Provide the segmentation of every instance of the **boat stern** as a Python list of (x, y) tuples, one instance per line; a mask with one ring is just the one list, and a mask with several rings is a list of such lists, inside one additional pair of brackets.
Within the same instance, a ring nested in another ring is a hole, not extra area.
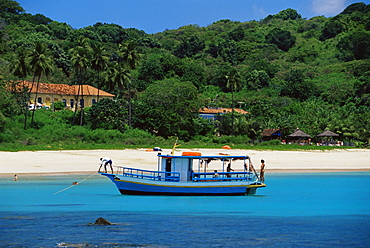
[(266, 184), (262, 183), (258, 183), (249, 185), (248, 186), (246, 190), (246, 195), (255, 195), (257, 190), (257, 188), (261, 188), (266, 187)]

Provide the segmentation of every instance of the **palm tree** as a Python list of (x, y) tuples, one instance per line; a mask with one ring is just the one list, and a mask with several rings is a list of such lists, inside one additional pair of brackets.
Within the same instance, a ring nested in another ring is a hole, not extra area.
[[(51, 72), (53, 69), (53, 62), (54, 62), (49, 50), (47, 47), (47, 45), (39, 41), (37, 42), (36, 42), (30, 56), (30, 66), (34, 76), (33, 77), (32, 88), (37, 77), (36, 92), (34, 102), (36, 106), (39, 87), (40, 79), (42, 75), (48, 76)], [(31, 124), (33, 124), (35, 111), (32, 112)]]
[(238, 71), (234, 68), (233, 68), (229, 71), (228, 75), (225, 76), (227, 80), (227, 82), (226, 87), (230, 89), (231, 89), (232, 97), (232, 103), (231, 101), (232, 109), (232, 135), (234, 135), (234, 91), (239, 88), (240, 82), (240, 77)]
[[(120, 99), (122, 92), (131, 82), (130, 76), (131, 77), (129, 70), (124, 66), (120, 64), (116, 63), (110, 67), (106, 72), (105, 75), (105, 79), (107, 83), (108, 81), (109, 88), (112, 92), (115, 88), (119, 88), (119, 92), (116, 98)], [(129, 126), (130, 124), (130, 118), (129, 120)]]
[(141, 57), (141, 53), (140, 55), (137, 50), (137, 45), (135, 42), (131, 41), (130, 42), (124, 43), (118, 45), (118, 54), (119, 58), (117, 62), (126, 64), (131, 69), (135, 69)]
[(12, 71), (14, 75), (19, 77), (20, 78), (24, 79), (28, 74), (29, 69), (28, 66), (28, 60), (29, 52), (26, 48), (22, 47), (17, 48), (17, 49), (10, 65)]
[(93, 43), (92, 46), (92, 56), (91, 65), (92, 69), (98, 72), (98, 92), (97, 101), (99, 101), (99, 92), (101, 84), (100, 83), (100, 73), (107, 68), (108, 64), (108, 58), (107, 53), (104, 47), (101, 43)]
[[(25, 86), (24, 81), (27, 76), (29, 71), (28, 64), (28, 60), (29, 52), (26, 48), (22, 47), (19, 47), (16, 51), (13, 59), (10, 65), (10, 68), (14, 75), (22, 79), (22, 91), (25, 90)], [(22, 92), (23, 97), (24, 105), (24, 129), (28, 128), (27, 127), (27, 123), (28, 109), (27, 103), (29, 100), (29, 91), (27, 95), (26, 92)]]
[[(137, 45), (135, 42), (131, 41), (130, 42), (124, 43), (118, 45), (118, 57), (119, 55), (118, 63), (129, 69), (130, 70), (135, 69), (141, 57), (141, 53), (140, 55), (137, 50)], [(131, 103), (131, 93), (130, 84), (131, 80), (129, 80), (127, 86), (128, 86), (129, 104), (129, 126), (131, 127), (132, 108)]]
[[(90, 65), (91, 49), (89, 39), (86, 38), (82, 36), (78, 37), (77, 42), (75, 47), (71, 49), (72, 56), (71, 59), (72, 65), (73, 65), (75, 69), (75, 73), (78, 79), (78, 90), (75, 105), (75, 109), (74, 114), (73, 123), (74, 125), (75, 121), (77, 110), (79, 98), (80, 94), (81, 96), (82, 102), (84, 98), (82, 81), (83, 77), (83, 74), (85, 71)], [(83, 104), (81, 104), (80, 109), (81, 107), (80, 118), (80, 125), (84, 124), (83, 123), (83, 112), (84, 108)]]
[[(109, 68), (106, 75), (106, 80), (109, 84), (110, 91), (111, 89), (112, 91), (115, 87), (119, 87), (118, 88), (121, 93), (125, 88), (127, 88), (129, 84), (131, 81), (130, 76), (131, 76), (129, 71), (128, 68), (121, 64), (116, 63), (113, 67)], [(119, 96), (118, 94), (117, 99)]]

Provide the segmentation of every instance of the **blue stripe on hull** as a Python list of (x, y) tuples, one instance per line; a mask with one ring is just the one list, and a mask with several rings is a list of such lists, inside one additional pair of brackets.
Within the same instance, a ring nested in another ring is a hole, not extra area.
[(147, 195), (242, 195), (246, 194), (247, 190), (247, 186), (210, 186), (208, 185), (203, 187), (199, 186), (196, 187), (186, 186), (181, 187), (177, 186), (150, 185), (146, 184), (134, 183), (122, 181), (114, 181), (117, 187), (122, 194)]
[(135, 191), (119, 189), (120, 193), (126, 195), (163, 195), (182, 196), (211, 196), (209, 195), (218, 196), (223, 196), (227, 195), (230, 196), (234, 196), (245, 195), (246, 193), (203, 193), (190, 193), (181, 192), (183, 193), (169, 192), (149, 192)]
[(250, 184), (241, 181), (237, 182), (229, 182), (225, 181), (221, 182), (178, 182), (156, 181), (145, 180), (129, 177), (125, 177), (122, 180), (113, 174), (105, 173), (100, 173), (103, 175), (108, 177), (117, 187), (121, 194), (140, 195), (252, 195), (256, 193), (256, 189), (260, 187), (264, 187), (267, 185), (258, 183)]

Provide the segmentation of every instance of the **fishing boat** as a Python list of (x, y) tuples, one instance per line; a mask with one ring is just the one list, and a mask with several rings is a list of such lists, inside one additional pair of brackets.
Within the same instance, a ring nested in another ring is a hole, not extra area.
[(165, 155), (158, 153), (157, 171), (148, 170), (118, 166), (114, 166), (118, 169), (116, 173), (109, 173), (99, 172), (100, 174), (109, 178), (116, 186), (121, 194), (136, 195), (252, 195), (256, 193), (257, 188), (266, 187), (264, 183), (260, 181), (259, 176), (252, 165), (250, 157), (245, 155), (238, 155), (220, 154), (212, 156), (202, 154), (198, 152), (184, 152), (180, 155)]

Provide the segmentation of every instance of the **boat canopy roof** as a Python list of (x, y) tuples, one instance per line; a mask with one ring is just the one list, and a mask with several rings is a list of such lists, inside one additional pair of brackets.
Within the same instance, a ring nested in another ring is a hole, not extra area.
[(189, 158), (193, 159), (212, 160), (227, 160), (231, 159), (234, 160), (238, 160), (249, 159), (249, 156), (245, 155), (213, 155), (209, 156), (205, 155), (185, 155), (187, 156), (181, 155), (166, 155), (158, 154), (158, 157), (167, 158)]

